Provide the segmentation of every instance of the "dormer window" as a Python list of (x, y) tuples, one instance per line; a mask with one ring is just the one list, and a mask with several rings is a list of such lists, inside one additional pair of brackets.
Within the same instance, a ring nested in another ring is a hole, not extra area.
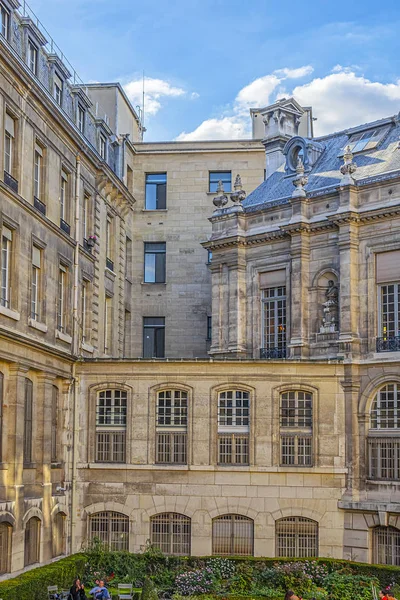
[(30, 69), (34, 75), (37, 75), (38, 69), (38, 49), (36, 45), (30, 40), (28, 42), (28, 65)]
[(300, 158), (306, 172), (310, 171), (324, 150), (324, 145), (317, 141), (299, 136), (293, 136), (286, 144), (282, 153), (286, 156), (285, 171), (288, 176), (293, 176), (296, 172), (296, 168)]
[(359, 152), (372, 149), (376, 147), (381, 141), (388, 131), (390, 127), (379, 127), (381, 128), (370, 129), (370, 130), (358, 132), (351, 135), (348, 142), (345, 146), (349, 145), (350, 149), (353, 154)]
[(59, 106), (63, 105), (62, 104), (62, 103), (63, 81), (57, 73), (54, 74), (53, 91), (53, 96)]
[(1, 4), (0, 5), (0, 16), (1, 20), (0, 25), (1, 25), (0, 30), (1, 35), (7, 40), (9, 40), (10, 24), (10, 14), (6, 8)]
[(106, 160), (107, 152), (107, 142), (106, 137), (102, 134), (100, 134), (99, 139), (99, 151), (100, 155), (103, 160)]
[(78, 103), (77, 110), (77, 116), (76, 114), (77, 122), (77, 126), (80, 132), (84, 134), (85, 118), (85, 111), (82, 106)]

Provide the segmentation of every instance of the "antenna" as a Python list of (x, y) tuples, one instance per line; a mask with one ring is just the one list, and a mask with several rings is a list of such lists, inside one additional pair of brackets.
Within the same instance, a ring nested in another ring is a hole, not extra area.
[(143, 69), (143, 83), (142, 102), (142, 142), (145, 129), (144, 126), (144, 119), (145, 111), (144, 113), (145, 107), (145, 74)]

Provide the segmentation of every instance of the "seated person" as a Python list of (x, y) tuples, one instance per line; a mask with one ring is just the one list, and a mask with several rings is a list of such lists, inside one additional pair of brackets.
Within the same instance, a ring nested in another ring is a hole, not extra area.
[(79, 578), (76, 578), (71, 588), (70, 589), (70, 597), (69, 595), (70, 600), (86, 600), (86, 596), (84, 588), (84, 586), (81, 582)]
[(99, 580), (99, 582), (89, 593), (94, 596), (94, 600), (111, 600), (111, 597), (108, 590), (107, 589), (103, 580)]

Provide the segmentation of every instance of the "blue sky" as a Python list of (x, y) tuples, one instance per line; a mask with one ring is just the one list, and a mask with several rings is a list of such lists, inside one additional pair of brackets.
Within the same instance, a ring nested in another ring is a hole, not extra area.
[(180, 139), (221, 139), (250, 137), (249, 106), (264, 106), (278, 97), (293, 94), (302, 104), (313, 105), (316, 134), (322, 134), (400, 112), (400, 10), (398, 0), (387, 0), (383, 3), (358, 0), (339, 2), (328, 0), (309, 0), (304, 2), (260, 0), (138, 0), (29, 0), (30, 5), (83, 79), (87, 81), (121, 81), (135, 105), (140, 99), (142, 70), (146, 77), (146, 141)]

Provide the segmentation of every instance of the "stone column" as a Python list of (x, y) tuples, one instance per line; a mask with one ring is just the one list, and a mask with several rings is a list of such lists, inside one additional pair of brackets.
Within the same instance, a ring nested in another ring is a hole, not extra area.
[(228, 350), (230, 354), (234, 354), (238, 356), (246, 356), (246, 262), (244, 256), (240, 256), (235, 264), (229, 266), (229, 295), (228, 304), (229, 316), (228, 343)]
[(219, 354), (227, 351), (228, 347), (228, 314), (229, 292), (229, 276), (227, 264), (220, 263), (211, 265), (212, 285), (212, 342), (209, 354)]
[(358, 373), (353, 371), (353, 365), (345, 365), (345, 377), (341, 384), (344, 391), (345, 413), (345, 465), (348, 470), (346, 481), (346, 490), (345, 495), (349, 497), (352, 501), (358, 501), (360, 498), (360, 487), (361, 477), (364, 472), (363, 466), (365, 463), (364, 437), (360, 435), (360, 424), (358, 412), (360, 385)]
[(296, 232), (291, 233), (291, 285), (290, 296), (291, 300), (290, 309), (290, 331), (291, 335), (290, 340), (291, 357), (306, 358), (309, 353), (308, 324), (308, 306), (309, 284), (309, 259), (310, 255), (309, 240), (309, 233), (307, 228), (299, 226)]
[(340, 334), (339, 338), (340, 352), (347, 356), (354, 356), (359, 354), (360, 343), (359, 338), (359, 293), (358, 270), (359, 241), (358, 238), (358, 225), (356, 220), (347, 219), (339, 223), (339, 242), (338, 240), (340, 263), (340, 278), (339, 301), (340, 313), (339, 318)]

